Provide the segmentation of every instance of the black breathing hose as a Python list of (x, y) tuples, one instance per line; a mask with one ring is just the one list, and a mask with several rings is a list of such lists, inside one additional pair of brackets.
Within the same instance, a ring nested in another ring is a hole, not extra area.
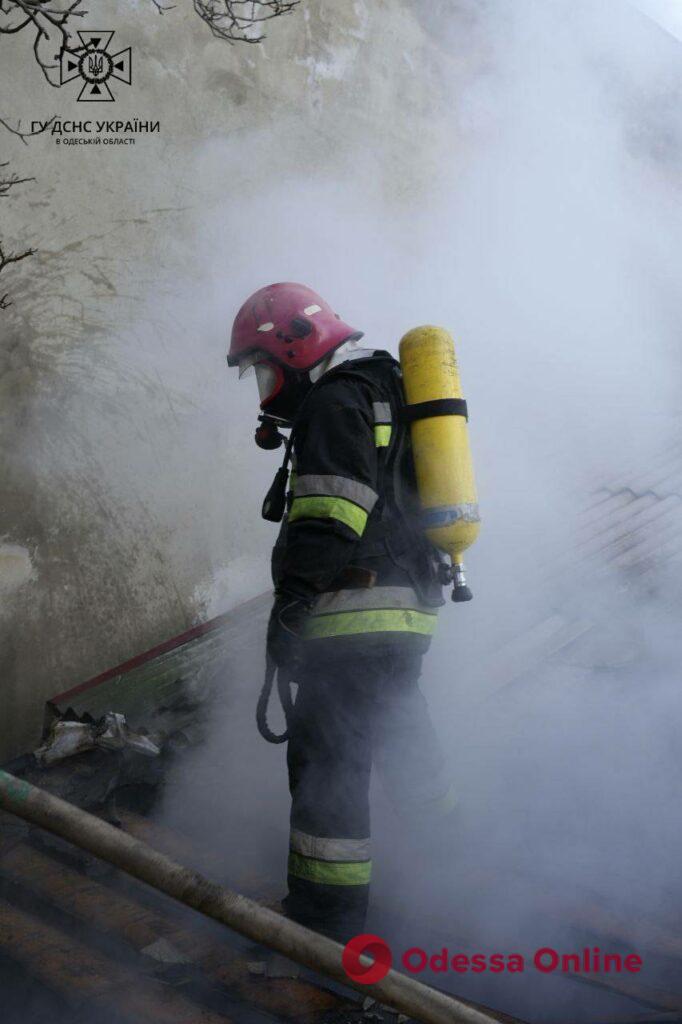
[[(256, 714), (256, 720), (259, 733), (268, 743), (279, 744), (287, 741), (290, 737), (290, 726), (293, 709), (290, 686), (291, 681), (289, 677), (279, 670), (271, 657), (266, 654), (266, 667), (263, 685), (258, 700)], [(280, 734), (274, 733), (270, 728), (267, 721), (267, 714), (269, 702), (276, 673), (277, 673), (277, 687), (286, 722), (286, 730)]]

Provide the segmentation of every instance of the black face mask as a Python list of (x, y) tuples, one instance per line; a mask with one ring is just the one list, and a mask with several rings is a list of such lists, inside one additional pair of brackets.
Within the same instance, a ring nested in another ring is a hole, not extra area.
[(288, 426), (292, 423), (302, 403), (312, 386), (308, 373), (294, 371), (283, 367), (284, 377), (284, 383), (278, 394), (266, 405), (263, 411), (266, 415), (285, 421)]

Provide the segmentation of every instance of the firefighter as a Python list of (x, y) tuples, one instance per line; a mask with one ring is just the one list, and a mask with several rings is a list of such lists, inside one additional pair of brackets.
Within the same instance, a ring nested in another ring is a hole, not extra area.
[(401, 422), (403, 398), (398, 362), (387, 352), (359, 347), (362, 333), (345, 323), (318, 294), (301, 284), (281, 283), (261, 288), (244, 303), (235, 319), (227, 362), (242, 375), (254, 368), (260, 397), (261, 420), (256, 439), (265, 448), (281, 443), (280, 428), (292, 428), (287, 451), (293, 462), (285, 518), (273, 552), (272, 565), (275, 597), (268, 628), (266, 652), (283, 673), (299, 685), (289, 716), (288, 769), (292, 803), (286, 913), (296, 921), (343, 942), (364, 929), (371, 873), (369, 787), (373, 763), (398, 810), (422, 824), (449, 813), (454, 803), (439, 745), (418, 682), (423, 658), (436, 625), (438, 607), (443, 604), (440, 557), (416, 524), (417, 501), (408, 430)]

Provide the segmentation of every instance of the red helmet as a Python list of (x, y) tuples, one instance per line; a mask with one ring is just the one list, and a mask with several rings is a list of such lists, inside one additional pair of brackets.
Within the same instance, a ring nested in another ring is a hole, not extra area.
[(293, 283), (275, 283), (259, 289), (243, 304), (234, 321), (227, 361), (230, 366), (239, 365), (246, 356), (260, 352), (264, 353), (264, 361), (271, 361), (297, 371), (308, 371), (344, 342), (362, 337), (362, 333), (347, 325), (317, 293), (304, 285)]

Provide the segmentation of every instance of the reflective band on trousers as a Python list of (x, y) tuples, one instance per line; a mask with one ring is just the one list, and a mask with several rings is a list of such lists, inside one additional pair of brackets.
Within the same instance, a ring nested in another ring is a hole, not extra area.
[(311, 497), (294, 498), (289, 515), (289, 524), (303, 518), (335, 519), (345, 524), (361, 537), (364, 532), (368, 516), (367, 512), (351, 501), (337, 497)]
[(357, 839), (318, 837), (292, 828), (290, 834), (290, 850), (294, 852), (316, 860), (349, 862), (354, 861), (370, 861), (370, 838)]
[(371, 512), (378, 498), (377, 493), (370, 487), (356, 480), (341, 476), (322, 474), (306, 474), (297, 478), (293, 488), (294, 498), (314, 496), (335, 497), (346, 499), (359, 506), (367, 512)]
[(389, 632), (406, 632), (430, 635), (436, 630), (437, 614), (435, 610), (421, 602), (413, 588), (404, 586), (379, 586), (375, 587), (340, 590), (321, 594), (316, 600), (305, 628), (305, 637), (310, 639), (366, 633)]
[(375, 609), (377, 610), (356, 611), (317, 615), (313, 615), (307, 620), (304, 636), (308, 639), (313, 639), (381, 632), (396, 632), (432, 635), (435, 630), (437, 618), (436, 613), (424, 613), (406, 609)]
[(371, 879), (371, 861), (355, 862), (335, 862), (319, 860), (307, 857), (292, 851), (289, 855), (288, 868), (288, 873), (295, 877), (319, 884), (352, 886), (357, 885), (368, 885)]

